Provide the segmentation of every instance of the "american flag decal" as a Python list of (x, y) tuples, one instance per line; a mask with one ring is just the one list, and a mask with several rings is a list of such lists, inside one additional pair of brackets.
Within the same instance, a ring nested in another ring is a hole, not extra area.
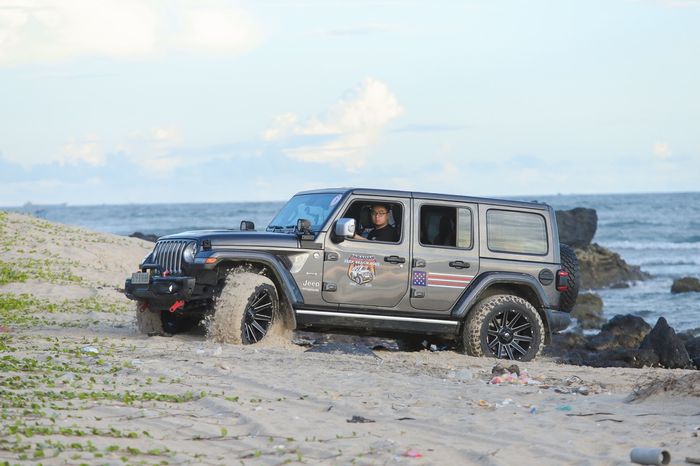
[(469, 285), (473, 277), (465, 275), (453, 274), (434, 273), (421, 271), (414, 271), (412, 281), (414, 286), (429, 286), (449, 288), (457, 288), (462, 289)]

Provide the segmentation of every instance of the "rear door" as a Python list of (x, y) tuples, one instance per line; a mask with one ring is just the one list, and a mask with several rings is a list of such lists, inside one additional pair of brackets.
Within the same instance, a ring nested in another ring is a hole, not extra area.
[(478, 209), (476, 204), (415, 199), (413, 210), (413, 254), (411, 276), (411, 306), (417, 309), (443, 312), (447, 314), (477, 274), (479, 269), (478, 232), (477, 223)]

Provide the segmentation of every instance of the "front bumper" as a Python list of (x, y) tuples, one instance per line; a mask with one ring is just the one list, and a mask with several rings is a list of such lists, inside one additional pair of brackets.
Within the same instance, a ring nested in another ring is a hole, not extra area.
[(187, 300), (192, 297), (194, 290), (196, 281), (194, 277), (166, 276), (168, 277), (155, 276), (150, 278), (148, 284), (133, 284), (131, 278), (127, 278), (125, 284), (125, 294), (128, 298), (133, 300), (142, 299), (162, 299)]

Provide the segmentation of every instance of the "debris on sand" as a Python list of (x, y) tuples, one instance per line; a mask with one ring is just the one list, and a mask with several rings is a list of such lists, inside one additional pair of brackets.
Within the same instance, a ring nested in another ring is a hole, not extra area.
[(626, 399), (627, 402), (640, 402), (652, 396), (660, 395), (689, 396), (700, 397), (700, 372), (695, 372), (680, 377), (672, 375), (664, 378), (656, 378), (652, 380), (634, 387), (633, 391)]

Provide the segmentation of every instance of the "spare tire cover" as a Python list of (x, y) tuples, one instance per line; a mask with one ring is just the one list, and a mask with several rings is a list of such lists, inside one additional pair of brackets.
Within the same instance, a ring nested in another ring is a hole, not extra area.
[(580, 279), (581, 281), (579, 263), (574, 250), (568, 245), (561, 243), (560, 248), (561, 266), (569, 275), (569, 286), (567, 290), (561, 293), (559, 307), (561, 311), (571, 312), (576, 302), (580, 286)]

